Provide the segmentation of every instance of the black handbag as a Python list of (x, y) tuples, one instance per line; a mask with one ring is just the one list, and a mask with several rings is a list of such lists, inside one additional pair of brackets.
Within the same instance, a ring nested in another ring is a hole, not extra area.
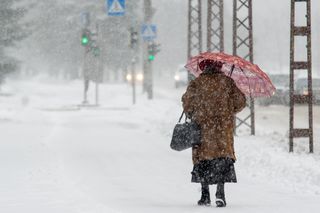
[(174, 128), (170, 146), (173, 150), (180, 151), (190, 148), (195, 145), (199, 145), (201, 142), (201, 131), (200, 127), (197, 123), (193, 121), (187, 122), (187, 118), (185, 118), (185, 122), (184, 123), (180, 123), (182, 118), (185, 113), (183, 112), (181, 116), (180, 115), (179, 123), (176, 124)]

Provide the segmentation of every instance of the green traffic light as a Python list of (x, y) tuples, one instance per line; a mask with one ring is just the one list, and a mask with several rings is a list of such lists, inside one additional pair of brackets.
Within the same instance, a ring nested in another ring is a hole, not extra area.
[(89, 41), (88, 37), (84, 36), (82, 38), (81, 44), (82, 42), (82, 45), (86, 45), (90, 42)]
[(149, 61), (153, 61), (155, 58), (155, 56), (153, 55), (149, 55)]

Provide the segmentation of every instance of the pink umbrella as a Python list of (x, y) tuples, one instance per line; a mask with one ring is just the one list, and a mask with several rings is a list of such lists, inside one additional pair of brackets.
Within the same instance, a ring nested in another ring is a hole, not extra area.
[(185, 66), (187, 70), (191, 72), (194, 76), (198, 77), (202, 72), (203, 66), (199, 67), (200, 63), (205, 60), (211, 60), (223, 63), (222, 69), (221, 69), (224, 74), (232, 78), (235, 82), (237, 86), (245, 95), (253, 97), (257, 97), (272, 96), (276, 89), (269, 78), (267, 74), (262, 71), (258, 66), (244, 59), (237, 56), (230, 55), (223, 53), (215, 53), (205, 52), (190, 58)]

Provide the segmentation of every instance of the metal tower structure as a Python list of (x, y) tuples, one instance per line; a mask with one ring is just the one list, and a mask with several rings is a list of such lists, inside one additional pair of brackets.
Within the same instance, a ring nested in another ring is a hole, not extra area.
[[(189, 0), (188, 5), (188, 51), (187, 55), (188, 59), (193, 56), (198, 54), (202, 52), (202, 29), (201, 20), (202, 22), (201, 15), (201, 0)], [(193, 77), (189, 72), (188, 77), (189, 80), (193, 79)]]
[[(253, 49), (252, 16), (252, 0), (234, 0), (233, 4), (233, 54), (243, 58), (253, 63)], [(255, 135), (255, 118), (254, 99), (250, 97), (247, 106), (250, 110), (250, 114), (244, 118), (236, 117), (236, 129), (242, 125), (245, 125), (251, 129), (251, 135)], [(247, 121), (250, 119), (250, 122)]]
[(223, 13), (224, 7), (223, 0), (208, 0), (207, 22), (207, 51), (212, 52), (223, 52), (224, 50), (224, 11)]
[[(311, 36), (311, 0), (291, 0), (291, 19), (290, 23), (291, 27), (290, 40), (290, 110), (289, 147), (289, 151), (293, 153), (293, 139), (301, 137), (309, 137), (309, 149), (310, 153), (313, 153), (313, 109), (312, 76)], [(308, 104), (308, 110), (309, 128), (295, 128), (294, 121), (294, 109), (295, 104), (302, 104)], [(308, 90), (306, 95), (300, 95), (296, 94), (294, 85), (296, 72), (303, 72), (307, 71), (307, 77)], [(307, 61), (296, 61), (295, 57), (296, 49), (295, 51), (296, 44), (295, 39), (297, 36), (306, 38), (307, 57)], [(302, 8), (306, 8), (306, 26), (296, 26), (295, 22), (296, 14), (296, 8), (302, 5), (298, 4), (307, 4)]]

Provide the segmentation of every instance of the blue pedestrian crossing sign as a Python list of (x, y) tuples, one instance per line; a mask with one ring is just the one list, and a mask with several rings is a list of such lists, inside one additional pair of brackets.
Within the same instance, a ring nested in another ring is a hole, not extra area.
[(107, 6), (107, 12), (109, 16), (124, 16), (125, 12), (125, 0), (106, 0)]
[(144, 24), (143, 26), (142, 24), (141, 30), (141, 34), (144, 41), (150, 41), (154, 40), (157, 36), (157, 29), (156, 25), (152, 24)]

